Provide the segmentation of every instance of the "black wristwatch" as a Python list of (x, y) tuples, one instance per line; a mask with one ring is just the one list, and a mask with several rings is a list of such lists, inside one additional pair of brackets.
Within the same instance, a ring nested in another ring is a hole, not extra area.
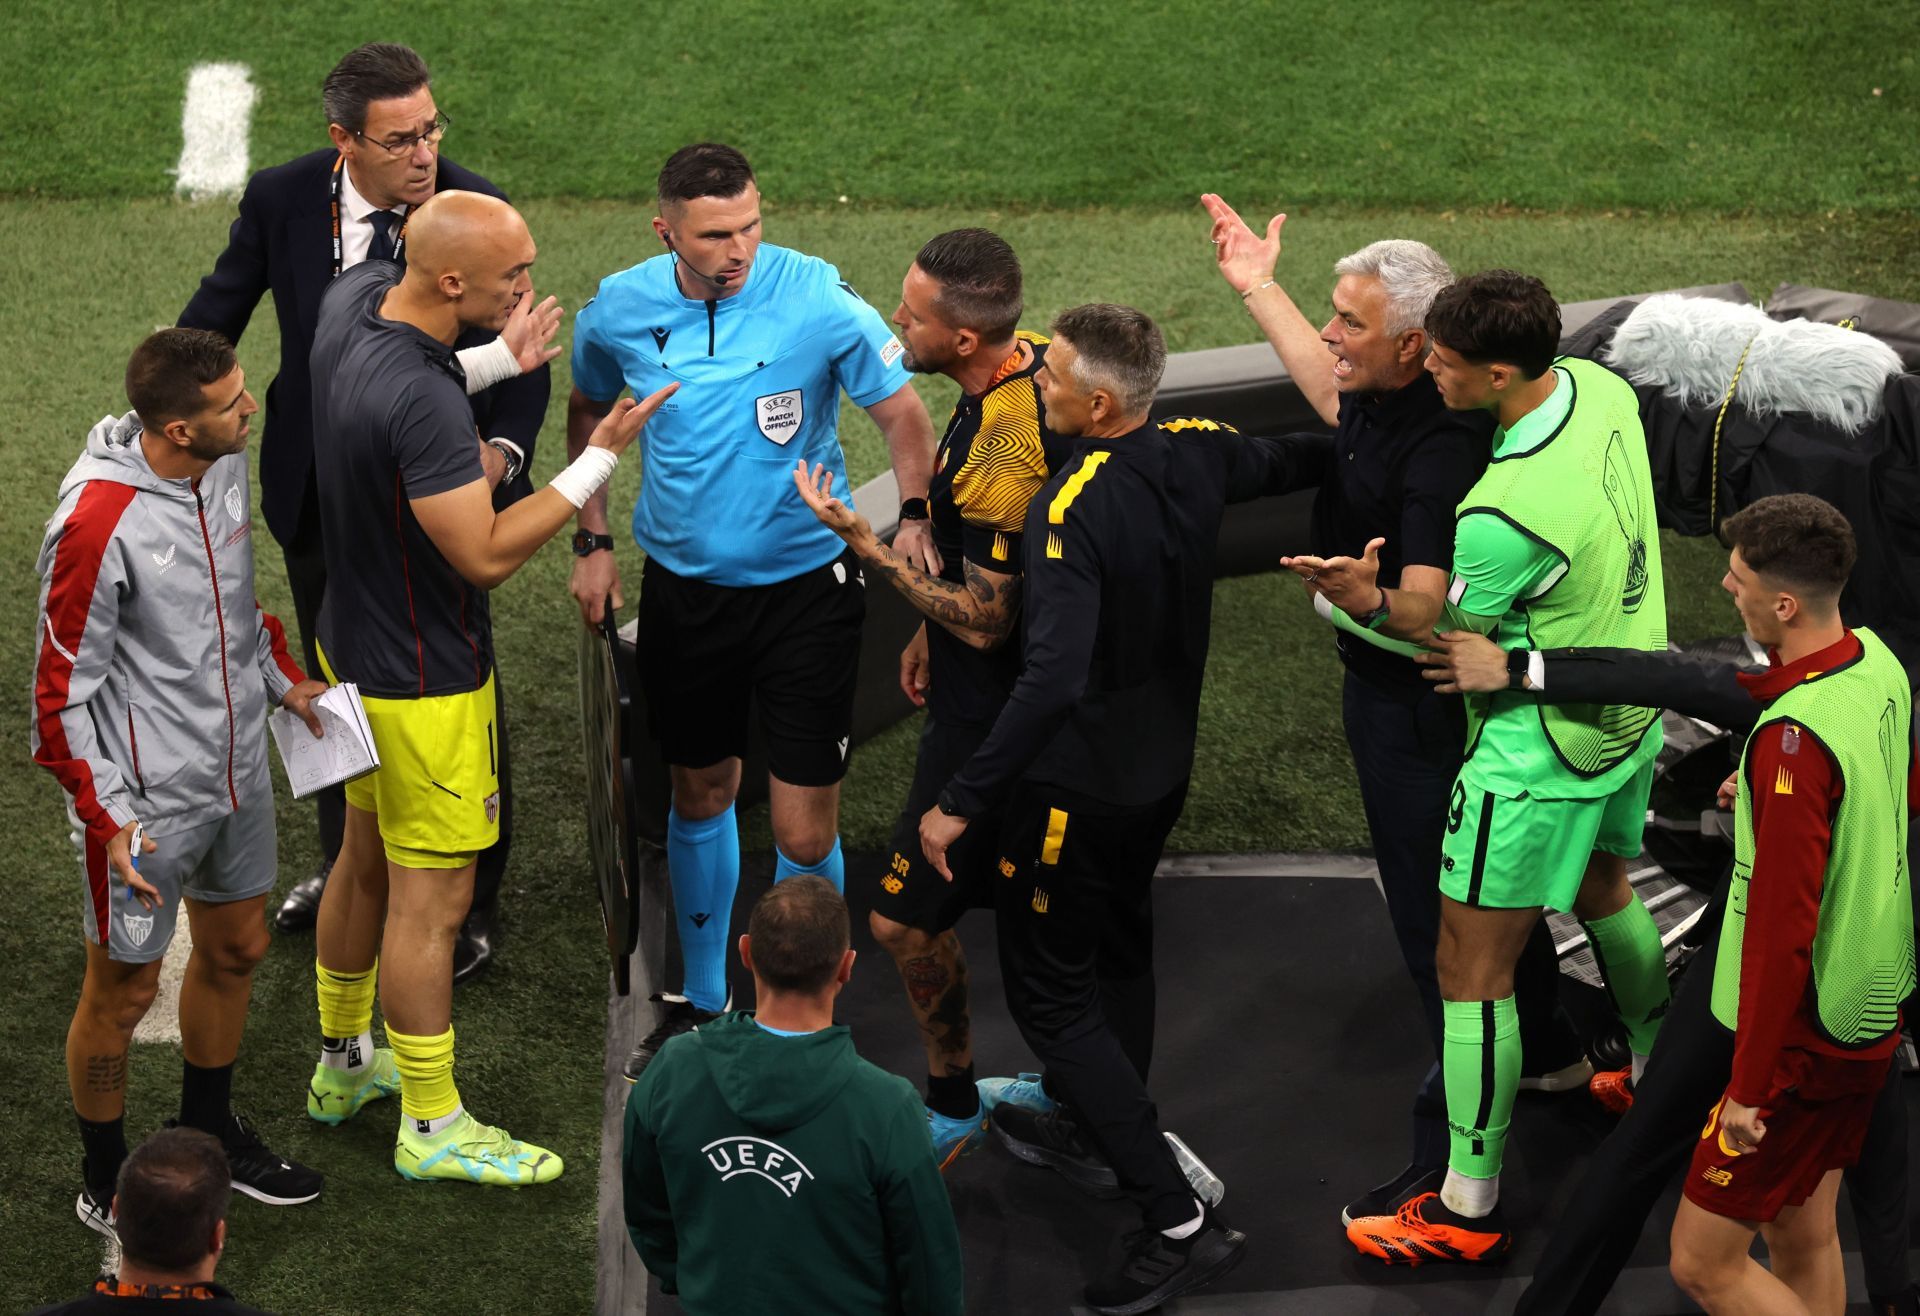
[(898, 517), (899, 521), (918, 520), (927, 520), (930, 516), (929, 502), (925, 497), (905, 499), (900, 506)]
[(1516, 649), (1507, 652), (1508, 690), (1523, 690), (1527, 688), (1531, 651), (1526, 649)]
[(1364, 613), (1354, 616), (1353, 620), (1359, 625), (1371, 629), (1379, 622), (1391, 615), (1391, 601), (1385, 589), (1380, 588), (1380, 602), (1378, 606)]
[(936, 798), (936, 807), (941, 814), (949, 817), (962, 818), (966, 817), (954, 801), (948, 789), (942, 789)]
[(616, 546), (612, 536), (607, 534), (599, 534), (582, 529), (576, 531), (572, 538), (572, 550), (577, 557), (585, 558), (598, 551), (611, 550)]

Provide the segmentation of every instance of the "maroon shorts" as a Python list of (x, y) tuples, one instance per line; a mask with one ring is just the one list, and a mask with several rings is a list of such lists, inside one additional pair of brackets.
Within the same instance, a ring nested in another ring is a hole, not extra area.
[(1870, 1117), (1893, 1058), (1844, 1059), (1798, 1049), (1785, 1051), (1775, 1071), (1771, 1095), (1763, 1107), (1766, 1131), (1757, 1150), (1743, 1154), (1733, 1152), (1723, 1137), (1719, 1121), (1725, 1098), (1713, 1108), (1697, 1144), (1684, 1183), (1685, 1197), (1701, 1208), (1723, 1217), (1752, 1222), (1772, 1222), (1783, 1209), (1804, 1203), (1827, 1172), (1856, 1164)]

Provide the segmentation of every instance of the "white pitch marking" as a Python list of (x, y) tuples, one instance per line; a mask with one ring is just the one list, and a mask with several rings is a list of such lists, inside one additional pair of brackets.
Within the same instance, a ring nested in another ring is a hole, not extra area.
[(247, 178), (250, 119), (257, 93), (246, 65), (234, 63), (202, 63), (189, 70), (182, 120), (183, 146), (176, 171), (176, 191), (193, 201), (238, 196)]
[(133, 1041), (139, 1043), (158, 1043), (178, 1045), (181, 1041), (179, 1011), (180, 991), (192, 943), (189, 922), (183, 909), (178, 914), (174, 936), (163, 958), (158, 988), (153, 1004), (134, 1030)]

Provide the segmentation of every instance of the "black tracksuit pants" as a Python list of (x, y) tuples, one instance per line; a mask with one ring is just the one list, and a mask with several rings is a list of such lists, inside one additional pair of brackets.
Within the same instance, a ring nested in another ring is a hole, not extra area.
[(1194, 1196), (1158, 1126), (1157, 1110), (1146, 1088), (1154, 1037), (1152, 881), (1163, 847), (1185, 801), (1185, 784), (1151, 806), (1121, 811), (1070, 800), (1044, 786), (1023, 783), (1017, 788), (1003, 824), (996, 909), (1000, 959), (1010, 1013), (1045, 1070), (1047, 1091), (1070, 1108), (1081, 1128), (1114, 1168), (1123, 1191), (1140, 1208), (1146, 1225), (1164, 1230), (1193, 1218)]

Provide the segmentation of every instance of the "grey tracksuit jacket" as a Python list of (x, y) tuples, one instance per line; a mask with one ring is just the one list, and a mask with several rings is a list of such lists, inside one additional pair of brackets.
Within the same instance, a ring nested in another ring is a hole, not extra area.
[(34, 759), (57, 778), (88, 841), (102, 845), (135, 818), (158, 836), (220, 818), (271, 788), (265, 715), (303, 675), (288, 653), (281, 625), (255, 601), (248, 471), (244, 453), (218, 459), (199, 481), (161, 479), (142, 454), (137, 417), (103, 418), (89, 433), (84, 453), (66, 475), (36, 563), (41, 581), (31, 743)]

